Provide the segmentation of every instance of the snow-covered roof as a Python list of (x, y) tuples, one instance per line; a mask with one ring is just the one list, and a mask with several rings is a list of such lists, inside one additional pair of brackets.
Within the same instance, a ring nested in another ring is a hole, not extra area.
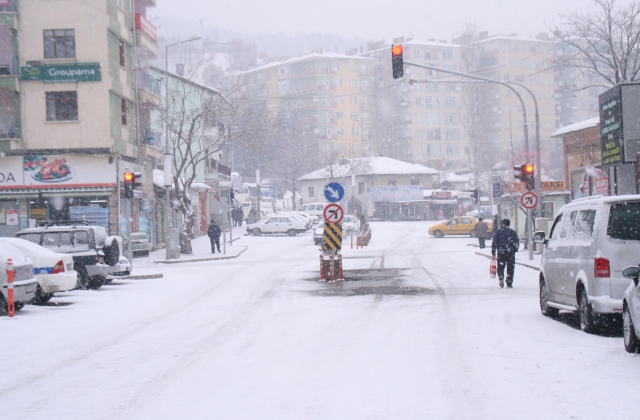
[[(165, 188), (164, 181), (164, 171), (160, 169), (153, 169), (153, 183), (155, 186)], [(191, 189), (207, 189), (212, 188), (204, 183), (196, 182), (191, 183)], [(171, 187), (173, 190), (173, 185)]]
[(551, 137), (558, 137), (566, 134), (583, 130), (590, 128), (597, 127), (600, 122), (599, 116), (593, 118), (581, 121), (577, 123), (566, 126), (558, 130), (551, 135)]
[[(354, 174), (359, 175), (434, 175), (439, 173), (437, 170), (420, 164), (409, 163), (387, 157), (379, 156), (368, 156), (370, 157), (357, 158), (353, 159)], [(352, 160), (346, 158), (344, 163), (339, 163), (328, 166), (304, 175), (298, 179), (302, 180), (326, 179), (331, 175), (338, 178), (351, 175)]]
[(546, 40), (535, 38), (529, 38), (515, 35), (492, 35), (486, 38), (476, 41), (475, 44), (478, 44), (495, 40), (502, 40), (523, 41), (545, 43), (554, 44), (555, 42), (550, 40)]
[(331, 52), (325, 52), (321, 53), (317, 52), (312, 52), (303, 55), (280, 61), (276, 61), (265, 64), (243, 72), (239, 72), (238, 75), (246, 74), (271, 68), (290, 64), (302, 61), (318, 58), (341, 59), (351, 59), (364, 60), (368, 61), (372, 59), (366, 57), (356, 56), (351, 56), (349, 55)]
[(461, 48), (461, 45), (438, 41), (428, 41), (416, 39), (411, 39), (401, 44), (411, 46), (411, 45), (420, 46), (431, 46), (435, 47), (454, 48)]
[(470, 182), (474, 179), (474, 175), (473, 174), (469, 174), (459, 175), (452, 172), (445, 175), (443, 180), (455, 183), (466, 183)]

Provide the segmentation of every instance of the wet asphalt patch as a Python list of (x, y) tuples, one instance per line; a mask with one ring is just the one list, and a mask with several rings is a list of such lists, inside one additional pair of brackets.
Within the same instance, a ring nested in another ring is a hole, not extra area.
[(436, 290), (418, 286), (403, 285), (406, 273), (410, 269), (396, 268), (374, 268), (370, 269), (357, 269), (344, 271), (344, 281), (337, 280), (333, 283), (325, 282), (320, 282), (318, 276), (304, 279), (318, 283), (319, 288), (308, 292), (313, 296), (320, 296), (324, 297), (335, 296), (357, 296), (374, 295), (378, 300), (385, 296), (413, 296), (434, 295), (438, 294)]

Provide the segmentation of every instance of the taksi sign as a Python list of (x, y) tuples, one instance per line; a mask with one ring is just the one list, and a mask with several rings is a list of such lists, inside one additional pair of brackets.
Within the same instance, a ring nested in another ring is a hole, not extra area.
[(101, 70), (100, 63), (84, 63), (62, 64), (57, 65), (47, 64), (37, 61), (27, 62), (27, 66), (21, 68), (21, 74), (22, 80), (40, 80), (47, 83), (74, 82), (86, 82), (101, 81)]

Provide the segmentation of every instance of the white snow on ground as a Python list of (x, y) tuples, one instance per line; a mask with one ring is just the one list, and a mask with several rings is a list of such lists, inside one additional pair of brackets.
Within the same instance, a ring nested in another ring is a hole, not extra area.
[[(538, 305), (537, 271), (517, 265), (515, 289), (500, 289), (488, 275), (489, 259), (475, 254), (472, 238), (429, 238), (426, 222), (374, 223), (371, 247), (344, 251), (346, 276), (358, 269), (403, 268), (406, 280), (395, 274), (384, 280), (361, 280), (330, 284), (317, 282), (319, 253), (308, 232), (297, 237), (279, 236), (243, 237), (234, 244), (249, 248), (236, 259), (169, 265), (152, 264), (151, 258), (134, 260), (134, 274), (165, 273), (162, 279), (115, 281), (99, 290), (60, 293), (52, 302), (69, 306), (26, 306), (15, 319), (0, 318), (0, 342), (6, 354), (0, 367), (0, 419), (68, 418), (73, 419), (258, 419), (570, 419), (635, 418), (640, 357), (625, 353), (621, 336), (588, 335), (578, 330), (574, 318), (566, 314), (562, 322), (541, 316)], [(207, 240), (194, 241), (198, 252), (206, 253)]]

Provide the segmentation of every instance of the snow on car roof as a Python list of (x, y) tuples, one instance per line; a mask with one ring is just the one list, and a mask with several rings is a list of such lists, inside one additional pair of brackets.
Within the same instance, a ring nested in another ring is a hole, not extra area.
[(31, 252), (53, 256), (59, 255), (58, 253), (27, 240), (19, 238), (0, 237), (0, 243), (7, 243), (16, 246), (19, 250), (20, 248), (27, 249)]
[(435, 175), (439, 173), (437, 170), (420, 164), (410, 163), (382, 156), (369, 156), (364, 158), (346, 159), (341, 163), (333, 164), (304, 175), (298, 179), (310, 180), (317, 179), (325, 179), (331, 176), (335, 178), (344, 177), (351, 174), (351, 168), (354, 168), (353, 172), (357, 175), (409, 175), (424, 174)]

